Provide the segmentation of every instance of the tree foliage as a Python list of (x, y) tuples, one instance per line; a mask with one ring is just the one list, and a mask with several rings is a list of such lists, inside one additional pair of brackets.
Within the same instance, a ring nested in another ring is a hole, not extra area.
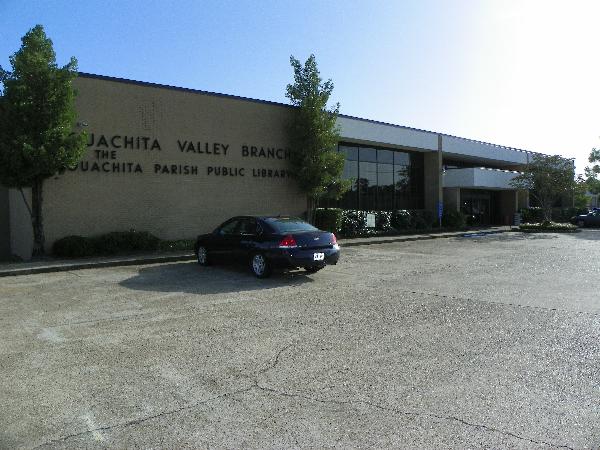
[(575, 183), (574, 193), (573, 200), (573, 207), (581, 209), (587, 208), (589, 201), (588, 196), (585, 194), (590, 190), (587, 181), (581, 174), (576, 177)]
[(600, 149), (593, 148), (589, 156), (588, 160), (592, 165), (585, 168), (586, 183), (589, 191), (594, 194), (600, 194)]
[(525, 168), (522, 173), (514, 178), (510, 184), (517, 189), (528, 190), (533, 197), (537, 200), (544, 213), (545, 220), (550, 221), (554, 203), (563, 196), (571, 196), (575, 187), (574, 170), (573, 161), (557, 156), (533, 155), (532, 160)]
[(290, 144), (292, 149), (290, 161), (292, 170), (299, 186), (308, 198), (309, 220), (313, 220), (314, 211), (321, 198), (338, 198), (350, 188), (351, 181), (341, 179), (345, 157), (335, 150), (340, 137), (336, 122), (339, 110), (339, 103), (328, 109), (327, 105), (334, 87), (331, 80), (322, 81), (314, 55), (311, 55), (303, 65), (293, 55), (290, 60), (294, 73), (294, 83), (287, 86), (286, 95), (297, 108), (289, 128)]
[(77, 164), (85, 149), (86, 134), (73, 132), (75, 117), (74, 101), (75, 93), (72, 87), (72, 81), (77, 75), (77, 64), (74, 57), (63, 68), (57, 65), (52, 42), (46, 35), (42, 26), (37, 25), (24, 35), (20, 49), (10, 57), (11, 72), (0, 68), (0, 80), (3, 86), (0, 96), (0, 184), (17, 188), (32, 187), (32, 203), (29, 207), (34, 231), (34, 254), (43, 254), (42, 186), (43, 180)]

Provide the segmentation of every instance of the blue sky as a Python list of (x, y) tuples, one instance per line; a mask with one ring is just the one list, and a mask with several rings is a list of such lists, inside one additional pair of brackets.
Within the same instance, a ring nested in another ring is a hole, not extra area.
[(43, 24), (54, 44), (59, 64), (65, 64), (70, 56), (77, 56), (80, 71), (284, 102), (285, 85), (291, 81), (290, 54), (304, 60), (314, 52), (323, 77), (334, 79), (334, 100), (340, 102), (342, 113), (526, 149), (577, 158), (578, 172), (582, 171), (591, 148), (600, 146), (600, 95), (596, 79), (600, 73), (600, 42), (596, 32), (600, 1), (507, 0), (315, 1), (130, 1), (0, 0), (0, 65), (8, 68), (8, 57), (19, 48), (21, 35), (36, 24)]

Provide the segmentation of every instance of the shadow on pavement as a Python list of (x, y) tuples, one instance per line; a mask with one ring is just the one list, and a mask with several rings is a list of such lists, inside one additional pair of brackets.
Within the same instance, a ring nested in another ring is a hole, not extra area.
[(181, 292), (197, 294), (209, 294), (269, 289), (299, 285), (314, 281), (311, 276), (302, 271), (286, 272), (274, 272), (270, 278), (264, 279), (256, 279), (246, 267), (227, 266), (213, 266), (203, 267), (194, 262), (184, 262), (182, 263), (173, 263), (141, 268), (137, 275), (118, 283), (124, 287), (135, 290), (165, 292)]
[(542, 232), (538, 233), (510, 232), (499, 234), (473, 234), (460, 236), (455, 239), (462, 240), (469, 240), (474, 242), (481, 243), (496, 241), (512, 241), (535, 240), (540, 240), (557, 239), (562, 236), (571, 238), (595, 241), (600, 241), (600, 229), (591, 229), (583, 229), (577, 232), (565, 233)]
[(588, 229), (583, 229), (579, 232), (575, 233), (569, 233), (565, 234), (567, 235), (574, 238), (595, 241), (600, 241), (600, 229), (596, 228), (597, 229), (592, 229), (586, 228)]

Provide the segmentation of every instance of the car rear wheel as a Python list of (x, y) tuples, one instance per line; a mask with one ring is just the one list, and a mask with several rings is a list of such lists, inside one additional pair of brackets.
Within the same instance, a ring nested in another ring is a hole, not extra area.
[(252, 256), (250, 264), (251, 265), (251, 269), (255, 276), (259, 278), (267, 278), (271, 273), (271, 267), (268, 261), (265, 256), (260, 253), (257, 253)]
[(305, 271), (312, 274), (313, 273), (315, 273), (324, 268), (321, 266), (307, 266), (303, 268), (305, 269)]
[(196, 254), (198, 264), (204, 266), (208, 265), (208, 254), (206, 248), (202, 246), (198, 247)]
[(581, 228), (585, 227), (585, 221), (583, 220), (578, 220), (577, 222), (577, 226)]

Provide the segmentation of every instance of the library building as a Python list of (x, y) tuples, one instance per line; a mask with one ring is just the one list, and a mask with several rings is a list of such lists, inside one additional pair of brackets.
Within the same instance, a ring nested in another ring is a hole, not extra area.
[[(182, 88), (81, 73), (74, 83), (76, 90), (77, 128), (88, 132), (87, 151), (76, 167), (47, 180), (44, 185), (43, 212), (47, 251), (55, 240), (71, 235), (91, 236), (114, 231), (138, 230), (150, 232), (162, 239), (189, 239), (210, 231), (232, 215), (279, 214), (302, 215), (306, 210), (306, 198), (299, 190), (290, 174), (290, 152), (285, 131), (294, 108), (290, 105)], [(510, 224), (515, 212), (528, 205), (528, 194), (511, 188), (510, 182), (530, 160), (532, 152), (453, 136), (355, 117), (340, 115), (338, 121), (341, 137), (337, 150), (346, 156), (344, 176), (354, 180), (353, 187), (335, 205), (343, 208), (365, 210), (430, 210), (437, 216), (439, 210), (460, 210), (476, 219), (479, 224)], [(0, 257), (17, 256), (27, 260), (31, 255), (33, 236), (28, 210), (20, 191), (0, 186)]]

